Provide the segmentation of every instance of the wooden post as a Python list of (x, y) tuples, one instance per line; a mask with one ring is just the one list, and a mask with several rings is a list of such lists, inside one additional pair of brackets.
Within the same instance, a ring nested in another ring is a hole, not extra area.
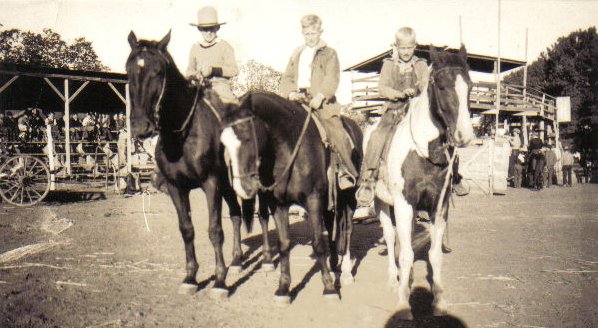
[(545, 103), (546, 99), (546, 94), (544, 93), (542, 93), (542, 103), (540, 107), (540, 139), (543, 141), (545, 141), (545, 133), (544, 129), (545, 129), (544, 115)]
[(65, 113), (65, 117), (62, 119), (65, 119), (65, 153), (66, 158), (65, 159), (65, 163), (67, 175), (71, 175), (71, 158), (70, 135), (70, 112), (69, 89), (69, 80), (65, 78), (64, 83)]
[(528, 134), (528, 126), (527, 117), (528, 116), (524, 115), (522, 117), (522, 126), (523, 144), (526, 149), (528, 145), (528, 139), (529, 141)]
[(460, 45), (463, 45), (463, 41), (462, 28), (462, 17), (463, 16), (459, 15), (459, 41)]
[(526, 28), (525, 41), (525, 65), (523, 69), (523, 87), (524, 87), (523, 91), (524, 101), (527, 106), (527, 90), (526, 92), (527, 86), (527, 74), (528, 46), (528, 28)]
[(131, 107), (130, 100), (129, 85), (128, 82), (125, 86), (126, 106), (126, 118), (127, 140), (127, 150), (126, 154), (127, 158), (127, 170), (130, 174), (132, 170), (132, 135), (130, 121)]
[(500, 48), (501, 46), (500, 41), (501, 33), (500, 35), (501, 19), (501, 0), (498, 0), (498, 15), (497, 38), (497, 54), (496, 69), (496, 73), (495, 77), (497, 82), (497, 100), (495, 122), (496, 122), (495, 131), (495, 139), (496, 141), (499, 124), (499, 117), (501, 106), (501, 81), (500, 77), (501, 69), (501, 55)]
[(54, 146), (52, 132), (51, 124), (47, 124), (49, 125), (46, 125), (46, 134), (48, 154), (48, 160), (50, 172), (50, 190), (54, 190), (56, 189), (55, 184), (55, 156)]

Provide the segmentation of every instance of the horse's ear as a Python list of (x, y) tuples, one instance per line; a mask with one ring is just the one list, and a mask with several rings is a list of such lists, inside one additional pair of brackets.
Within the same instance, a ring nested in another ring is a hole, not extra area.
[(128, 36), (128, 41), (132, 49), (133, 49), (137, 48), (137, 44), (138, 44), (137, 38), (134, 32), (132, 31), (131, 31)]
[(459, 55), (465, 64), (466, 62), (467, 64), (467, 51), (464, 45), (465, 44), (461, 44), (461, 46), (459, 50)]
[(171, 30), (169, 30), (169, 32), (159, 41), (158, 46), (161, 50), (165, 50), (170, 40), (171, 34)]

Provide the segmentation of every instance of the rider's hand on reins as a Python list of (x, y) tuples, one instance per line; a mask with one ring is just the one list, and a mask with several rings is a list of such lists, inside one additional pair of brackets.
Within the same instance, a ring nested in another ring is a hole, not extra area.
[(291, 101), (302, 102), (306, 102), (306, 99), (304, 94), (299, 92), (290, 92), (288, 96), (288, 99)]
[(320, 93), (319, 93), (314, 97), (312, 98), (309, 104), (310, 107), (314, 109), (320, 109), (324, 101), (324, 96)]

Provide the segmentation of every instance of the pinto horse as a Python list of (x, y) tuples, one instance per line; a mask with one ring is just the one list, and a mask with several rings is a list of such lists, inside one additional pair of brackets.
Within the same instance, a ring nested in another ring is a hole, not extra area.
[[(323, 143), (315, 123), (308, 112), (299, 105), (274, 94), (262, 92), (253, 92), (245, 96), (238, 111), (231, 112), (224, 119), (221, 139), (231, 160), (230, 164), (233, 177), (233, 187), (239, 196), (249, 200), (260, 190), (260, 199), (265, 198), (273, 213), (279, 237), (279, 247), (281, 267), (279, 286), (275, 294), (275, 300), (282, 303), (290, 303), (289, 287), (291, 282), (289, 254), (290, 247), (288, 211), (291, 204), (298, 204), (306, 209), (313, 234), (313, 250), (321, 270), (324, 287), (324, 296), (338, 299), (338, 293), (335, 287), (326, 258), (328, 254), (323, 233), (323, 222), (328, 234), (330, 248), (335, 256), (334, 248), (342, 257), (341, 270), (341, 282), (345, 284), (353, 282), (349, 249), (352, 213), (355, 208), (354, 188), (341, 191), (337, 189), (336, 211), (329, 210), (328, 184), (330, 172), (330, 154)], [(343, 117), (344, 126), (356, 145), (361, 145), (362, 139), (361, 131), (355, 122)], [(361, 148), (357, 147), (353, 154), (353, 162), (358, 168), (362, 157)], [(333, 233), (337, 235), (336, 244), (332, 241)], [(331, 257), (332, 266), (336, 265), (335, 260)], [(335, 221), (337, 229), (333, 229)]]
[[(439, 315), (445, 313), (445, 305), (442, 296), (443, 290), (441, 278), (442, 256), (442, 240), (448, 218), (448, 210), (456, 152), (454, 147), (467, 145), (473, 137), (473, 132), (469, 109), (469, 95), (471, 88), (471, 82), (468, 71), (466, 49), (462, 46), (458, 54), (437, 51), (431, 47), (430, 52), (432, 65), (429, 84), (419, 97), (412, 100), (407, 114), (399, 124), (391, 140), (387, 156), (381, 166), (381, 175), (376, 184), (376, 208), (379, 215), (388, 249), (388, 263), (389, 283), (396, 287), (399, 273), (398, 292), (398, 313), (406, 319), (412, 319), (409, 301), (414, 254), (412, 243), (412, 235), (416, 211), (427, 211), (430, 218), (430, 238), (431, 244), (428, 254), (428, 277), (434, 297), (434, 314)], [(395, 260), (395, 239), (397, 235), (400, 248), (399, 257), (399, 272)], [(396, 225), (396, 232), (391, 220), (391, 206), (393, 206)]]
[[(166, 48), (170, 39), (170, 32), (160, 41), (138, 40), (132, 31), (128, 38), (132, 50), (127, 61), (126, 66), (130, 87), (131, 109), (131, 125), (133, 136), (143, 138), (159, 132), (159, 138), (155, 151), (155, 158), (177, 212), (180, 231), (185, 245), (186, 259), (186, 275), (179, 291), (188, 293), (197, 290), (196, 274), (198, 270), (194, 245), (194, 228), (191, 220), (189, 194), (192, 189), (202, 188), (207, 200), (209, 220), (209, 238), (214, 248), (216, 265), (215, 272), (215, 281), (210, 293), (215, 296), (228, 296), (225, 280), (228, 271), (224, 263), (222, 248), (224, 239), (221, 221), (222, 199), (227, 203), (233, 224), (234, 235), (233, 258), (229, 269), (240, 271), (243, 256), (240, 244), (241, 209), (228, 179), (223, 157), (223, 150), (219, 140), (220, 134), (220, 122), (227, 109), (211, 89), (190, 86), (178, 69)], [(243, 210), (245, 222), (252, 220), (254, 202), (243, 202)], [(263, 250), (265, 262), (271, 261), (270, 249), (267, 242)]]

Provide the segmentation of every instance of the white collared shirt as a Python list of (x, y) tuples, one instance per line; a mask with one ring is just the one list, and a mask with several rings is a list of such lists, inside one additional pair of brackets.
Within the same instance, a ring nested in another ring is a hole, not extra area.
[(309, 88), (311, 85), (312, 62), (315, 55), (315, 48), (310, 47), (306, 46), (301, 53), (299, 57), (298, 66), (297, 88)]

